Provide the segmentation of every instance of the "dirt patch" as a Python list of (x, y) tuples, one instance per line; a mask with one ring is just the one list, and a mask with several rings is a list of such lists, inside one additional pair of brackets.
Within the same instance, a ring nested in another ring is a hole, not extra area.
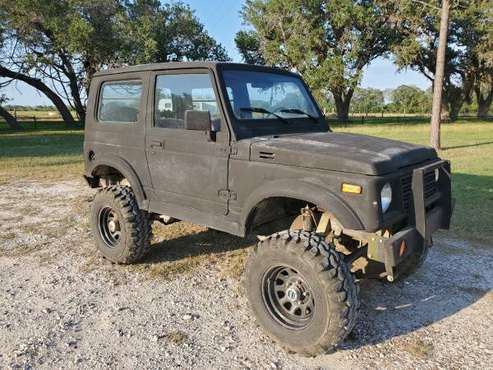
[(440, 234), (425, 266), (409, 279), (391, 284), (374, 281), (360, 282), (362, 305), (358, 324), (338, 352), (313, 358), (306, 358), (286, 353), (270, 341), (255, 324), (241, 289), (241, 277), (247, 255), (255, 240), (246, 240), (184, 222), (166, 226), (155, 224), (151, 254), (142, 263), (131, 266), (113, 265), (96, 252), (88, 221), (88, 212), (94, 192), (79, 180), (54, 183), (30, 181), (0, 184), (0, 368), (222, 368), (489, 368), (493, 366), (493, 310), (493, 252), (491, 247), (480, 246)]
[(420, 339), (415, 340), (410, 342), (404, 345), (402, 349), (412, 355), (420, 359), (425, 360), (431, 357), (433, 354), (434, 347), (432, 343), (426, 342)]

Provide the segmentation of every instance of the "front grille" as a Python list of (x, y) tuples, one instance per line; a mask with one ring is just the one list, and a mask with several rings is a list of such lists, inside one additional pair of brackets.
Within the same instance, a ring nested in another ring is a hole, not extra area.
[(438, 189), (437, 187), (437, 183), (435, 180), (435, 175), (434, 171), (430, 171), (430, 172), (424, 174), (424, 195), (425, 201), (429, 199), (431, 197), (436, 193)]
[(403, 209), (407, 211), (410, 209), (412, 197), (412, 175), (406, 175), (401, 178), (401, 187), (402, 201)]
[[(402, 176), (401, 181), (401, 185), (402, 203), (403, 209), (407, 211), (411, 208), (412, 196), (412, 174)], [(423, 178), (424, 188), (424, 196), (425, 202), (433, 196), (438, 191), (437, 184), (435, 180), (435, 174), (433, 170), (429, 172), (424, 174), (424, 180)]]

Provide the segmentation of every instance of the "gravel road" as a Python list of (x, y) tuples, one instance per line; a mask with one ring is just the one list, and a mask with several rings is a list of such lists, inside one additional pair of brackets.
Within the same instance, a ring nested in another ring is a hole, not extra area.
[(87, 218), (89, 204), (94, 193), (79, 180), (58, 183), (42, 182), (16, 182), (0, 185), (0, 368), (180, 368), (426, 368), (493, 368), (493, 248), (440, 235), (424, 267), (409, 280), (392, 284), (373, 281), (361, 282), (362, 309), (356, 328), (338, 352), (314, 358), (306, 358), (284, 352), (257, 328), (247, 306), (241, 287), (241, 263), (250, 243), (194, 225), (179, 223), (166, 227), (156, 225), (151, 256), (141, 264), (133, 266), (115, 266), (99, 257), (94, 248)]

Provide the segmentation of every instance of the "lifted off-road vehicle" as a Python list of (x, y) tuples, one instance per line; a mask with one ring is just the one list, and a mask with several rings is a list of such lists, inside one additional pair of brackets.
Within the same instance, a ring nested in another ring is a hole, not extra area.
[(332, 132), (307, 87), (298, 75), (279, 69), (228, 63), (196, 62), (136, 66), (97, 73), (91, 82), (85, 134), (84, 152), (87, 182), (91, 187), (100, 188), (92, 204), (91, 222), (97, 246), (106, 258), (116, 263), (131, 263), (140, 260), (150, 247), (152, 221), (170, 222), (185, 220), (242, 237), (277, 224), (272, 235), (261, 234), (248, 259), (244, 280), (249, 302), (259, 324), (276, 340), (290, 351), (313, 355), (334, 349), (354, 327), (359, 305), (357, 279), (380, 278), (391, 282), (412, 272), (422, 264), (432, 243), (432, 233), (438, 229), (448, 229), (451, 215), (451, 178), (449, 162), (439, 159), (434, 149), (374, 137)]

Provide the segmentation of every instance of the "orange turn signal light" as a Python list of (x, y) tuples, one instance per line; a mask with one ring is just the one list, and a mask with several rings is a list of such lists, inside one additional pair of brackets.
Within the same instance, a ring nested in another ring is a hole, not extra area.
[(342, 192), (349, 193), (357, 194), (361, 194), (362, 192), (362, 186), (344, 183), (342, 185)]
[(399, 252), (399, 256), (401, 257), (403, 256), (405, 252), (407, 247), (406, 244), (405, 240), (402, 240), (400, 246)]

